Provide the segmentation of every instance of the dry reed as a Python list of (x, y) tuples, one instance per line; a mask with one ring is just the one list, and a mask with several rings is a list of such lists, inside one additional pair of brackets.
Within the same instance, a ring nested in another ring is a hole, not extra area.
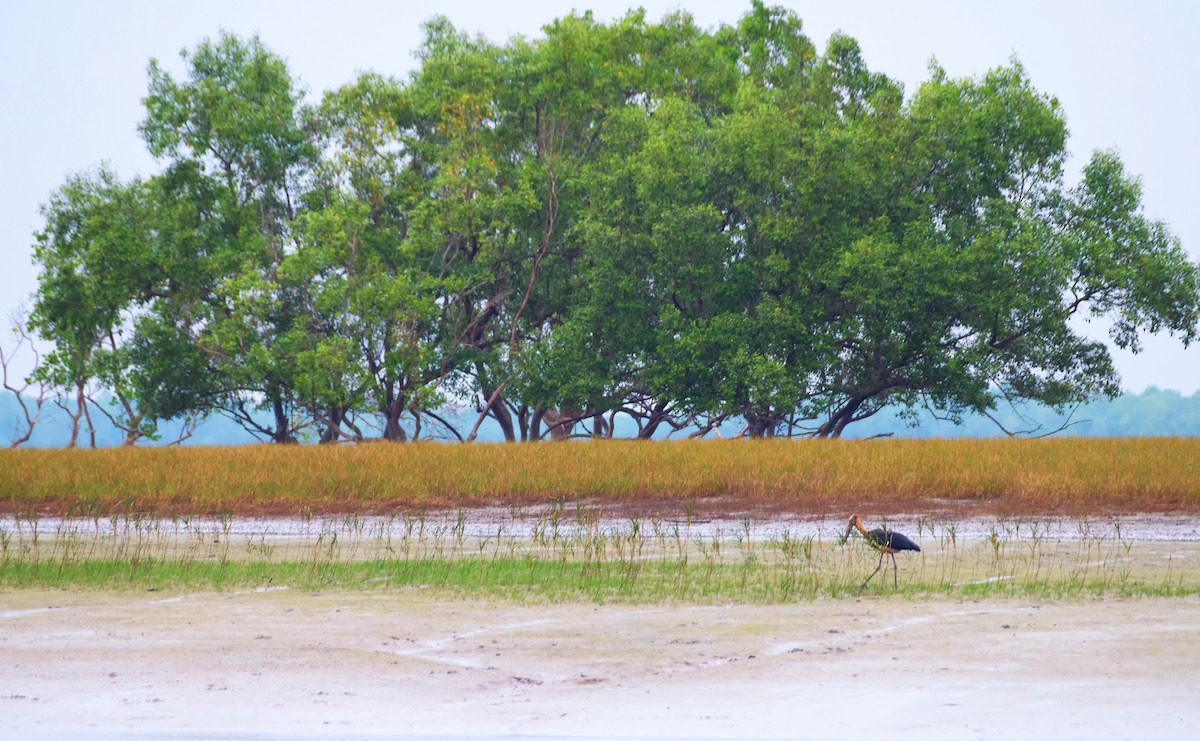
[(744, 509), (819, 514), (855, 507), (866, 512), (951, 509), (997, 513), (1200, 512), (1200, 438), (1099, 439), (1067, 438), (1043, 440), (723, 441), (649, 443), (628, 441), (518, 445), (460, 445), (440, 444), (291, 447), (269, 446), (176, 449), (24, 450), (0, 452), (0, 511), (45, 513), (118, 512), (280, 514), (395, 511), (484, 506), (524, 506), (566, 501), (627, 508), (685, 509), (696, 514)]

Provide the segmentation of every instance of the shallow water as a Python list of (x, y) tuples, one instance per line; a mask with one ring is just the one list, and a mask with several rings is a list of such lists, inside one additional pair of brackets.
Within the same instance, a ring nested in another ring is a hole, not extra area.
[[(843, 519), (780, 515), (767, 518), (716, 518), (708, 519), (611, 517), (587, 510), (575, 510), (482, 508), (457, 511), (439, 511), (418, 515), (352, 515), (321, 517), (220, 517), (198, 516), (165, 518), (119, 516), (100, 518), (17, 517), (0, 515), (0, 532), (21, 533), (97, 535), (221, 533), (236, 538), (308, 539), (324, 533), (342, 533), (373, 537), (416, 535), (483, 539), (497, 536), (524, 539), (531, 538), (551, 527), (558, 536), (567, 537), (583, 532), (630, 533), (636, 526), (643, 534), (673, 537), (678, 532), (699, 540), (744, 535), (759, 541), (787, 536), (835, 539), (843, 533), (846, 525)], [(1054, 540), (1113, 539), (1128, 541), (1200, 542), (1200, 516), (1145, 514), (1116, 517), (981, 517), (956, 519), (897, 513), (867, 521), (869, 529), (882, 525), (914, 537), (952, 536), (965, 541), (984, 540), (994, 535), (1011, 539), (1039, 537)]]
[[(357, 536), (361, 538), (394, 538), (398, 537), (459, 538), (472, 544), (498, 537), (523, 540), (549, 536), (568, 538), (583, 534), (628, 535), (636, 530), (645, 537), (687, 537), (697, 541), (736, 537), (764, 543), (784, 537), (835, 540), (845, 531), (845, 520), (794, 516), (699, 519), (606, 517), (589, 511), (557, 513), (551, 510), (512, 511), (501, 508), (392, 516), (291, 517), (81, 518), (40, 517), (34, 520), (10, 516), (0, 517), (0, 534), (28, 537), (36, 531), (38, 535), (191, 537), (209, 534), (244, 541), (259, 538), (279, 543), (311, 541), (323, 535)], [(867, 528), (883, 525), (914, 538), (974, 542), (996, 537), (1012, 542), (1037, 538), (1045, 541), (1200, 542), (1200, 517), (1171, 514), (1138, 514), (1121, 518), (1031, 517), (941, 519), (908, 513), (871, 519)]]

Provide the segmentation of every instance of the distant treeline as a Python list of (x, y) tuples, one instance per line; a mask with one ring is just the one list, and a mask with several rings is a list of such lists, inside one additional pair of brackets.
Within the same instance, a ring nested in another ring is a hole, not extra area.
[[(1141, 393), (1094, 401), (1078, 408), (1073, 414), (1062, 414), (1044, 406), (1032, 405), (995, 414), (1000, 424), (1011, 431), (1035, 435), (1051, 433), (1058, 436), (1121, 437), (1161, 436), (1200, 437), (1200, 391), (1191, 395), (1151, 387)], [(846, 438), (886, 436), (900, 438), (984, 438), (1005, 436), (1005, 431), (995, 421), (981, 415), (966, 415), (959, 425), (938, 419), (934, 412), (924, 411), (911, 421), (887, 410), (847, 431)], [(181, 445), (244, 445), (258, 440), (232, 419), (215, 417), (198, 422)], [(46, 415), (27, 445), (31, 447), (64, 447), (69, 440), (71, 423), (68, 411), (52, 405), (46, 407)], [(0, 448), (10, 442), (22, 416), (13, 395), (0, 392)], [(121, 445), (125, 438), (122, 430), (105, 421), (95, 427), (96, 446), (109, 447)], [(179, 438), (187, 425), (178, 419), (160, 423), (160, 441), (145, 444), (166, 444)], [(460, 434), (475, 421), (473, 410), (443, 409), (443, 417), (458, 423)], [(481, 424), (477, 441), (498, 443), (506, 438), (494, 421)], [(638, 428), (632, 419), (617, 417), (613, 437), (636, 438)], [(733, 437), (745, 426), (741, 420), (731, 419), (712, 432), (711, 436)], [(458, 438), (443, 431), (432, 434), (429, 439), (452, 441)], [(686, 436), (676, 432), (672, 440)], [(85, 430), (85, 445), (91, 439)], [(658, 436), (664, 439), (669, 429)]]
[[(168, 420), (233, 420), (256, 438), (275, 442), (450, 439), (708, 435), (832, 437), (883, 434), (934, 409), (978, 435), (977, 415), (990, 414), (1012, 432), (1046, 431), (1054, 422), (1011, 418), (1009, 404), (1064, 411), (1120, 389), (1108, 347), (1075, 331), (1073, 317), (1102, 317), (1116, 346), (1137, 348), (1141, 333), (1166, 331), (1190, 342), (1200, 322), (1200, 272), (1165, 224), (1144, 217), (1138, 180), (1111, 150), (1092, 153), (1076, 186), (1064, 179), (1068, 132), (1058, 100), (1036, 89), (1017, 61), (976, 78), (956, 79), (937, 66), (914, 92), (867, 66), (855, 40), (835, 33), (819, 52), (795, 14), (754, 1), (738, 23), (703, 30), (682, 10), (653, 23), (639, 10), (607, 25), (584, 13), (552, 21), (538, 38), (494, 42), (459, 31), (442, 17), (427, 21), (417, 69), (403, 80), (370, 73), (308, 102), (284, 61), (258, 40), (223, 34), (184, 53), (182, 76), (152, 61), (140, 133), (160, 169), (129, 181), (103, 166), (71, 177), (48, 198), (33, 255), (41, 273), (31, 313), (17, 327), (52, 344), (24, 393), (67, 400), (51, 434), (21, 414), (25, 431), (82, 446), (114, 427), (123, 443), (178, 437)], [(1161, 434), (1180, 428), (1174, 418), (1149, 426), (1135, 414), (1115, 428), (1107, 412), (1088, 431)], [(1120, 401), (1083, 410), (1080, 418), (1123, 408)]]

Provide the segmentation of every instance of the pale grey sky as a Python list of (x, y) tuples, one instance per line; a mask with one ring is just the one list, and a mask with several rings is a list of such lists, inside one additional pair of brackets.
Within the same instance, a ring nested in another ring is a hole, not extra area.
[[(360, 69), (401, 76), (411, 69), (423, 19), (442, 12), (458, 27), (499, 41), (515, 34), (536, 37), (542, 25), (576, 7), (607, 21), (641, 5), (654, 20), (675, 7), (689, 10), (703, 26), (735, 22), (750, 4), (716, 0), (629, 2), (480, 2), (453, 0), (437, 3), (219, 0), (202, 2), (18, 0), (7, 5), (0, 28), (0, 312), (4, 317), (36, 289), (36, 272), (30, 261), (33, 232), (40, 227), (39, 206), (67, 175), (106, 160), (125, 178), (157, 169), (137, 135), (148, 59), (156, 57), (174, 71), (182, 70), (178, 52), (223, 29), (246, 35), (256, 33), (287, 62), (313, 96), (351, 80)], [(931, 55), (953, 76), (976, 75), (1018, 56), (1038, 88), (1059, 98), (1069, 119), (1072, 181), (1093, 149), (1117, 147), (1130, 171), (1143, 177), (1147, 214), (1168, 221), (1194, 259), (1200, 259), (1200, 146), (1195, 142), (1200, 101), (1200, 4), (1191, 0), (1059, 0), (983, 2), (920, 0), (810, 3), (782, 0), (802, 17), (808, 34), (821, 49), (831, 33), (840, 30), (858, 39), (870, 68), (902, 80), (910, 93), (926, 76)], [(1142, 355), (1114, 354), (1126, 388), (1137, 392), (1150, 385), (1192, 393), (1200, 389), (1200, 346), (1184, 351), (1174, 339), (1150, 338)]]

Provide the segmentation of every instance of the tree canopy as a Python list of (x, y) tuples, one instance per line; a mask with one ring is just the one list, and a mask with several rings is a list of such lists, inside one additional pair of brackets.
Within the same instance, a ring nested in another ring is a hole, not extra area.
[[(1139, 184), (1114, 151), (1095, 151), (1072, 186), (1064, 173), (1068, 136), (1064, 113), (1015, 60), (978, 78), (956, 79), (933, 63), (928, 79), (909, 95), (887, 75), (868, 69), (855, 39), (835, 34), (819, 52), (796, 14), (755, 1), (736, 25), (703, 30), (682, 10), (653, 23), (639, 9), (608, 25), (577, 13), (547, 24), (540, 38), (494, 42), (465, 33), (438, 16), (425, 23), (418, 68), (403, 80), (370, 72), (310, 102), (282, 60), (259, 40), (223, 34), (182, 53), (186, 72), (177, 78), (152, 60), (141, 133), (161, 169), (147, 178), (124, 182), (106, 166), (72, 177), (49, 198), (34, 253), (41, 275), (29, 326), (55, 346), (36, 374), (74, 399), (77, 421), (94, 407), (113, 418), (131, 443), (155, 435), (157, 420), (224, 414), (272, 442), (474, 437), (484, 419), (494, 420), (509, 441), (613, 433), (618, 414), (633, 419), (640, 437), (706, 433), (735, 418), (746, 434), (833, 437), (884, 409), (913, 419), (929, 408), (952, 420), (1032, 401), (1060, 410), (1120, 391), (1108, 346), (1079, 334), (1074, 317), (1105, 317), (1115, 346), (1136, 349), (1143, 333), (1165, 331), (1191, 343), (1200, 328), (1200, 272), (1165, 224), (1144, 215)], [(455, 405), (476, 410), (466, 425), (446, 417)]]

